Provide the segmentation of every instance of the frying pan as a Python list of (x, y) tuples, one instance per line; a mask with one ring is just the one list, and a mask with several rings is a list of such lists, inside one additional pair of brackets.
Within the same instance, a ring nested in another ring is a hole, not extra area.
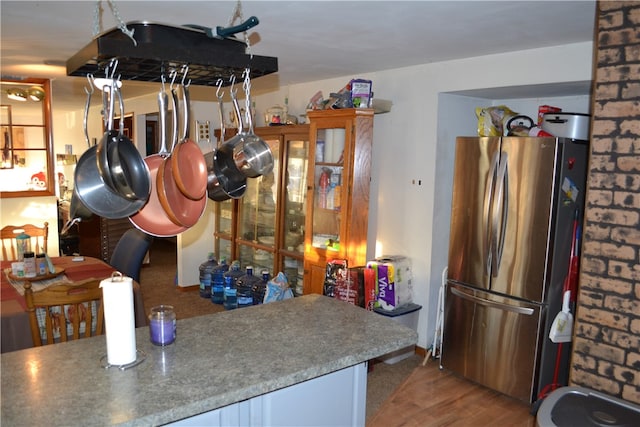
[[(137, 228), (148, 234), (158, 237), (171, 237), (181, 233), (189, 228), (182, 226), (176, 224), (170, 220), (162, 206), (158, 196), (158, 192), (153, 188), (145, 206), (136, 213), (129, 217), (130, 222)], [(169, 153), (166, 146), (166, 135), (167, 95), (164, 89), (164, 78), (163, 85), (158, 95), (159, 113), (159, 130), (161, 146), (158, 153), (146, 157), (145, 160), (150, 172), (150, 178), (153, 185), (157, 182), (157, 177), (158, 169), (162, 164), (165, 158)]]
[(225, 28), (220, 26), (216, 27), (215, 31), (209, 27), (193, 24), (189, 24), (183, 25), (187, 27), (194, 29), (203, 31), (209, 38), (225, 39), (235, 34), (246, 31), (249, 29), (254, 27), (259, 24), (258, 17), (252, 16), (245, 21), (235, 26)]
[[(172, 152), (169, 156), (163, 159), (162, 164), (158, 167), (156, 179), (156, 192), (159, 199), (160, 203), (166, 214), (173, 223), (180, 226), (189, 227), (195, 225), (202, 215), (206, 206), (206, 197), (202, 196), (199, 200), (193, 200), (185, 196), (180, 190), (174, 178), (174, 172), (172, 158), (175, 152)], [(176, 112), (178, 108), (178, 104), (176, 91), (172, 89), (173, 108)], [(175, 143), (178, 136), (176, 131), (174, 137), (173, 146), (177, 148)], [(177, 120), (174, 120), (174, 129), (177, 129)], [(173, 117), (177, 118), (177, 113)], [(199, 152), (199, 147), (196, 146)]]
[(124, 133), (124, 105), (121, 93), (119, 88), (115, 87), (113, 90), (118, 97), (121, 115), (120, 126), (117, 137), (114, 141), (110, 141), (110, 145), (108, 148), (108, 161), (110, 174), (115, 185), (115, 190), (124, 197), (134, 200), (142, 199), (146, 200), (150, 196), (151, 186), (149, 174), (149, 170), (144, 160), (131, 140)]
[(204, 156), (200, 148), (193, 140), (189, 139), (190, 99), (188, 85), (183, 82), (182, 86), (183, 98), (183, 125), (184, 129), (181, 141), (176, 145), (171, 154), (171, 166), (173, 178), (178, 188), (182, 194), (192, 200), (200, 200), (204, 198), (207, 190), (207, 167)]

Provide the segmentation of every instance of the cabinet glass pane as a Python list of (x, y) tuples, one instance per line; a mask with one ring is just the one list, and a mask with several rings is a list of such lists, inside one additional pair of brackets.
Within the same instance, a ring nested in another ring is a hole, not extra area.
[(304, 252), (304, 231), (305, 209), (306, 208), (305, 197), (307, 185), (308, 167), (308, 145), (307, 141), (301, 141), (293, 140), (286, 142), (288, 146), (288, 154), (285, 179), (286, 187), (286, 196), (284, 201), (285, 221), (284, 237), (283, 248), (290, 251), (295, 251), (301, 254)]
[(47, 182), (48, 168), (47, 150), (21, 150), (13, 149), (13, 169), (6, 170), (2, 170), (0, 174), (0, 191), (40, 191), (45, 190), (50, 187)]
[(273, 253), (262, 249), (258, 249), (247, 245), (239, 245), (240, 259), (241, 266), (244, 270), (247, 266), (253, 266), (255, 274), (261, 274), (262, 270), (268, 270), (271, 276), (273, 275), (274, 258)]
[(303, 294), (304, 260), (288, 257), (284, 257), (284, 268), (283, 272), (287, 278), (289, 286), (294, 292), (295, 296), (299, 296)]
[(41, 126), (20, 126), (14, 125), (12, 128), (12, 141), (14, 149), (24, 148), (33, 149), (39, 149), (46, 150), (46, 129)]
[(334, 249), (339, 249), (340, 222), (341, 218), (341, 194), (343, 169), (343, 153), (345, 137), (345, 130), (340, 128), (334, 129), (318, 129), (316, 137), (316, 160), (314, 170), (315, 189), (314, 198), (312, 246), (319, 248)]
[(279, 182), (274, 178), (279, 175), (279, 140), (268, 141), (271, 148), (274, 160), (274, 166), (271, 172), (257, 178), (251, 178), (247, 180), (247, 189), (244, 196), (240, 201), (240, 212), (239, 235), (241, 239), (266, 245), (273, 247), (275, 238), (276, 220), (276, 204)]
[(216, 259), (220, 261), (224, 259), (227, 261), (227, 265), (231, 263), (231, 241), (229, 240), (217, 238), (217, 242), (218, 242), (216, 254)]
[(224, 234), (231, 235), (232, 231), (232, 218), (233, 204), (232, 200), (226, 200), (226, 201), (218, 203), (218, 210), (219, 214), (218, 219), (218, 226), (217, 231)]

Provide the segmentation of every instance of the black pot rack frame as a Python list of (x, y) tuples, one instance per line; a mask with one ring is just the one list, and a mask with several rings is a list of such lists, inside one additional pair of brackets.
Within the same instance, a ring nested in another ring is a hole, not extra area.
[(193, 85), (216, 86), (217, 79), (222, 79), (224, 85), (229, 85), (231, 76), (239, 77), (248, 68), (252, 79), (279, 71), (277, 58), (246, 54), (246, 43), (233, 37), (213, 37), (202, 29), (175, 26), (146, 22), (134, 22), (125, 24), (134, 31), (135, 43), (117, 27), (93, 38), (91, 42), (66, 61), (67, 76), (76, 76), (99, 75), (115, 60), (119, 60), (115, 74), (120, 76), (121, 80), (129, 80), (151, 82), (160, 82), (173, 70), (180, 71), (183, 66), (188, 66), (188, 78)]

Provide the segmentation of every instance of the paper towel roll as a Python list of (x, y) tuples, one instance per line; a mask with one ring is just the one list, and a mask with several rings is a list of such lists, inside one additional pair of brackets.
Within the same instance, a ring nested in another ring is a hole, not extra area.
[(345, 143), (345, 129), (339, 128), (333, 129), (333, 134), (331, 159), (330, 161), (334, 163), (339, 163), (342, 157)]
[(133, 281), (130, 277), (116, 276), (101, 281), (100, 286), (103, 291), (103, 299), (106, 335), (107, 351), (107, 360), (110, 365), (125, 365), (136, 361), (136, 346), (134, 316), (133, 293)]

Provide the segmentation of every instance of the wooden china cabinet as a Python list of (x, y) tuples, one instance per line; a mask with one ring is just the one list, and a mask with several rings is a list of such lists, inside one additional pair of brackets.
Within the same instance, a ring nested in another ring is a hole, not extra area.
[[(303, 269), (305, 198), (307, 187), (309, 125), (278, 126), (258, 127), (254, 131), (270, 145), (274, 159), (274, 167), (272, 173), (256, 178), (247, 179), (247, 189), (242, 198), (218, 203), (216, 207), (215, 240), (215, 252), (217, 259), (239, 260), (242, 267), (253, 266), (255, 275), (260, 275), (263, 270), (267, 270), (272, 277), (279, 272), (284, 272), (292, 289), (297, 296), (303, 294)], [(234, 129), (228, 136), (236, 134)]]
[(310, 126), (310, 159), (308, 180), (305, 231), (304, 274), (304, 293), (322, 293), (327, 260), (335, 259), (346, 259), (349, 266), (363, 266), (366, 262), (369, 196), (374, 114), (373, 109), (340, 109), (309, 112)]
[[(217, 259), (239, 260), (242, 267), (253, 266), (256, 276), (265, 268), (272, 277), (279, 272), (284, 272), (295, 295), (322, 293), (326, 262), (333, 258), (347, 259), (350, 266), (364, 265), (366, 261), (370, 173), (373, 123), (373, 109), (343, 109), (309, 112), (310, 124), (260, 127), (254, 131), (270, 145), (274, 158), (273, 173), (247, 181), (247, 190), (241, 199), (216, 203), (215, 236), (215, 254)], [(225, 136), (236, 134), (234, 129)]]

